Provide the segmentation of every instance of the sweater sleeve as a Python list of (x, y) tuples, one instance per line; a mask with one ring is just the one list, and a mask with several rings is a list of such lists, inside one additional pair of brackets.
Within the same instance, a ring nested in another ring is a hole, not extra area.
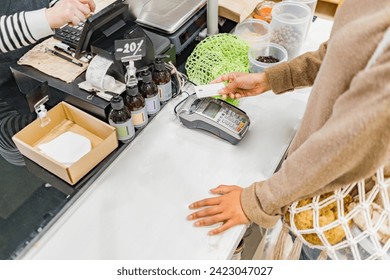
[(16, 13), (12, 15), (4, 15), (0, 17), (0, 53), (4, 53), (18, 49), (35, 43), (39, 40), (53, 34), (53, 31), (48, 24), (45, 13), (45, 9), (41, 9), (33, 11)]
[(52, 0), (51, 2), (50, 0), (49, 7), (50, 7), (54, 6), (58, 1), (59, 3), (59, 0)]
[(272, 226), (283, 213), (284, 208), (297, 200), (330, 191), (365, 178), (371, 175), (390, 158), (390, 93), (388, 81), (390, 74), (390, 49), (377, 60), (377, 64), (369, 69), (360, 71), (352, 80), (349, 87), (336, 101), (333, 107), (333, 113), (327, 122), (307, 139), (299, 148), (289, 155), (278, 172), (265, 181), (254, 183), (251, 187), (244, 189), (241, 199), (244, 211), (249, 219), (263, 226)]
[(269, 68), (265, 71), (271, 86), (272, 91), (277, 94), (282, 93), (293, 90), (294, 88), (310, 86), (314, 83), (315, 78), (318, 72), (327, 50), (327, 41), (326, 43), (321, 44), (318, 50), (313, 52), (308, 52), (288, 62), (285, 62)]

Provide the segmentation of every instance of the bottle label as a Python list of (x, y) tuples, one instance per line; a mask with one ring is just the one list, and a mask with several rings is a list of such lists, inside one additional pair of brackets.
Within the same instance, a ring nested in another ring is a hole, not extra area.
[(132, 120), (135, 128), (140, 128), (145, 126), (148, 122), (148, 117), (146, 109), (146, 107), (143, 107), (142, 109), (134, 111), (131, 111)]
[(145, 102), (146, 110), (148, 114), (149, 115), (153, 115), (160, 111), (161, 106), (160, 103), (159, 97), (160, 96), (156, 95), (150, 98), (145, 98)]
[(117, 129), (116, 130), (116, 131), (118, 138), (119, 141), (124, 141), (124, 142), (133, 138), (135, 134), (135, 131), (134, 126), (132, 122), (132, 119), (131, 118), (125, 122), (121, 123), (116, 123), (109, 119), (109, 124)]
[(165, 102), (171, 99), (172, 97), (172, 82), (170, 81), (167, 83), (162, 85), (158, 85), (158, 92), (159, 98), (161, 102)]

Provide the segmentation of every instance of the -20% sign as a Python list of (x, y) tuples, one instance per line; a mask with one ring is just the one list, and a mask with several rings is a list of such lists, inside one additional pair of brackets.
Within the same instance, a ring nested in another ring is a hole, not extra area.
[(137, 60), (142, 58), (146, 53), (146, 49), (145, 38), (137, 38), (133, 39), (115, 40), (115, 58), (116, 60), (120, 60), (123, 58), (130, 58), (134, 60)]

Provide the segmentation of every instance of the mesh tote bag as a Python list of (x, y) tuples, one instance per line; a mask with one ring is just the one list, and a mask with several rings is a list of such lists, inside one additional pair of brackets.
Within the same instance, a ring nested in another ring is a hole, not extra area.
[[(380, 167), (370, 179), (363, 180), (329, 193), (292, 203), (284, 217), (281, 231), (273, 251), (272, 259), (299, 259), (303, 247), (313, 249), (318, 249), (316, 259), (355, 259), (359, 260), (384, 259), (390, 259), (390, 179), (385, 176), (384, 167)], [(390, 44), (390, 26), (385, 33), (383, 38), (368, 63), (366, 69), (375, 64), (376, 60)], [(285, 253), (285, 243), (289, 236), (293, 236), (294, 242), (290, 251)]]
[(383, 167), (378, 169), (370, 182), (363, 180), (333, 192), (296, 202), (291, 205), (285, 216), (282, 231), (277, 242), (274, 253), (274, 259), (282, 259), (286, 254), (283, 250), (283, 240), (290, 232), (296, 237), (291, 250), (287, 255), (287, 259), (299, 259), (303, 244), (310, 248), (321, 250), (318, 259), (386, 259), (390, 259), (390, 203), (389, 199), (390, 185), (390, 178), (385, 178)]

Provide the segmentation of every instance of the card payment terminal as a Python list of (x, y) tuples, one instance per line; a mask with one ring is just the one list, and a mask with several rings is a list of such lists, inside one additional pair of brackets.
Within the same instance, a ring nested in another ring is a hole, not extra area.
[(213, 98), (211, 97), (199, 98), (195, 95), (190, 95), (184, 102), (182, 106), (178, 109), (177, 114), (184, 125), (189, 128), (193, 128), (202, 129), (212, 133), (221, 138), (228, 141), (233, 144), (236, 144), (245, 136), (250, 124), (249, 118), (245, 112), (234, 106), (222, 100)]

